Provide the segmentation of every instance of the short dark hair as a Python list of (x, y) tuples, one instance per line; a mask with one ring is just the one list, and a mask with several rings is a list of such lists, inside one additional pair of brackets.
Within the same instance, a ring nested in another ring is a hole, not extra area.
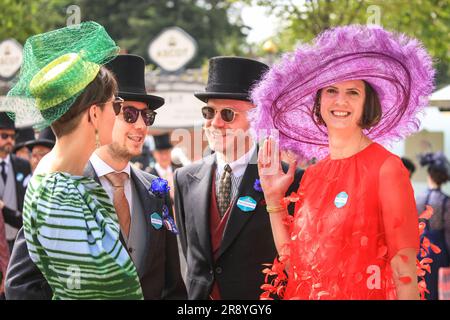
[[(365, 99), (363, 109), (363, 113), (359, 125), (363, 129), (367, 129), (376, 125), (380, 122), (382, 114), (382, 109), (380, 101), (377, 93), (369, 83), (363, 80), (365, 87)], [(313, 110), (313, 121), (318, 125), (325, 125), (320, 113), (320, 101), (322, 89), (317, 91), (314, 103)]]
[(413, 162), (409, 159), (405, 157), (402, 157), (401, 159), (406, 169), (410, 172), (410, 176), (412, 176), (416, 170), (416, 167)]
[(429, 166), (427, 170), (428, 173), (431, 179), (439, 186), (440, 186), (448, 181), (450, 178), (448, 173), (447, 170), (442, 170), (444, 169), (432, 166)]
[(104, 103), (108, 101), (113, 95), (117, 93), (118, 88), (116, 80), (112, 72), (102, 66), (94, 79), (84, 90), (78, 97), (66, 113), (52, 124), (51, 127), (56, 137), (60, 137), (69, 134), (74, 131), (80, 122), (83, 114), (91, 105), (98, 104), (102, 108), (104, 107)]

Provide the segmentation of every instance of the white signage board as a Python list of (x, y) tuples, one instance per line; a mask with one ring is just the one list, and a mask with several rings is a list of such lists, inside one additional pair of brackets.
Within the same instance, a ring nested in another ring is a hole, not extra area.
[(197, 51), (197, 45), (195, 40), (181, 28), (175, 27), (171, 27), (161, 32), (149, 45), (148, 50), (149, 57), (160, 67), (164, 70), (170, 72), (174, 72), (179, 70), (192, 60), (195, 56)]
[(157, 114), (153, 127), (158, 128), (187, 128), (201, 126), (203, 122), (203, 118), (201, 112), (201, 108), (206, 104), (193, 96), (193, 92), (171, 91), (164, 92), (158, 91), (156, 95), (161, 96), (165, 99), (165, 103), (161, 108), (156, 110)]
[(17, 41), (13, 39), (9, 39), (0, 43), (0, 77), (6, 80), (11, 79), (17, 72), (20, 68), (22, 63), (23, 57), (23, 49), (21, 45)]

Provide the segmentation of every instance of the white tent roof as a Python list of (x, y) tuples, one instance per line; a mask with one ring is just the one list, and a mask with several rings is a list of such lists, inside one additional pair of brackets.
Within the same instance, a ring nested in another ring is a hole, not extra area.
[(450, 85), (447, 85), (439, 90), (435, 91), (431, 96), (429, 100), (429, 105), (432, 106), (439, 107), (450, 108)]

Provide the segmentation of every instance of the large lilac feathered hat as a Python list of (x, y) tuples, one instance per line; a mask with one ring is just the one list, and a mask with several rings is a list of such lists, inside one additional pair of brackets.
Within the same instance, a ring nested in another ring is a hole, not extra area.
[(327, 30), (317, 37), (311, 45), (302, 45), (293, 53), (285, 54), (279, 63), (270, 69), (252, 91), (252, 100), (257, 106), (249, 115), (258, 139), (262, 138), (273, 129), (278, 130), (280, 147), (295, 152), (302, 160), (308, 160), (314, 157), (321, 159), (328, 154), (328, 134), (325, 126), (318, 125), (314, 120), (314, 101), (318, 90), (334, 83), (349, 80), (365, 80), (376, 90), (382, 106), (382, 119), (377, 125), (364, 131), (369, 138), (377, 142), (382, 143), (404, 138), (419, 128), (419, 114), (427, 104), (428, 98), (433, 89), (434, 70), (432, 66), (432, 59), (420, 42), (404, 35), (391, 33), (378, 26), (350, 25)]

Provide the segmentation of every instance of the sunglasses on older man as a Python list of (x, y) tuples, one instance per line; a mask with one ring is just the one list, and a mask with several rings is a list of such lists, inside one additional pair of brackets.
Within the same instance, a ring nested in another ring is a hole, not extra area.
[(17, 139), (16, 138), (16, 133), (12, 134), (5, 133), (1, 133), (0, 136), (3, 140), (7, 140), (9, 138), (13, 140)]
[(130, 123), (135, 123), (138, 119), (140, 113), (142, 117), (146, 126), (150, 126), (154, 123), (155, 119), (157, 113), (150, 109), (139, 109), (132, 106), (123, 106), (124, 102), (123, 98), (117, 97), (113, 104), (113, 108), (116, 115), (119, 115), (121, 111), (122, 111), (125, 122)]
[(239, 112), (236, 111), (232, 109), (226, 108), (223, 109), (219, 111), (215, 110), (214, 108), (209, 106), (206, 106), (202, 108), (202, 114), (204, 119), (208, 120), (212, 120), (215, 116), (216, 113), (219, 112), (221, 117), (224, 122), (230, 123), (234, 121), (235, 117)]

